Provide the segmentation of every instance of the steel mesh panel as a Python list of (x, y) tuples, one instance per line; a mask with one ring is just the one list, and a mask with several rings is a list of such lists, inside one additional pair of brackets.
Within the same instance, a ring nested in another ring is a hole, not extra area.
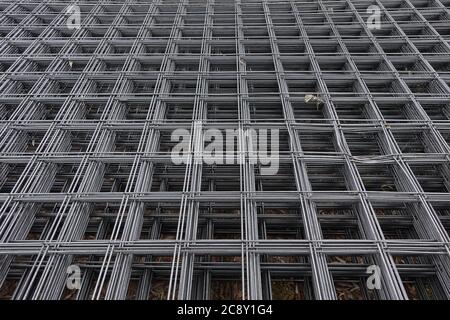
[[(0, 0), (0, 299), (446, 299), (450, 297), (450, 87), (450, 21), (448, 0), (277, 1), (273, 0), (13, 1)], [(263, 175), (261, 164), (254, 164), (244, 132), (250, 129), (276, 129), (279, 133), (279, 169), (276, 175)], [(230, 155), (236, 164), (207, 164), (194, 157), (204, 152), (202, 133), (210, 129), (238, 129), (237, 145)], [(170, 135), (179, 128), (190, 130), (190, 154), (185, 163), (175, 164), (171, 156), (175, 144)], [(81, 287), (77, 290), (67, 289), (68, 268), (75, 265), (81, 270)], [(367, 288), (367, 267), (376, 265), (381, 273), (381, 289)], [(69, 28), (67, 8), (75, 4), (80, 8), (81, 28)], [(369, 28), (367, 8), (373, 4), (380, 9), (381, 28)], [(306, 95), (320, 96), (321, 104), (307, 103)]]

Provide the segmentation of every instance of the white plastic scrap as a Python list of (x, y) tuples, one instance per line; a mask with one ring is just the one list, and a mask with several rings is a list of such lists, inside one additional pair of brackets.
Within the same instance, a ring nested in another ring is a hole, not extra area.
[(324, 103), (324, 101), (318, 96), (307, 94), (309, 95), (305, 95), (304, 99), (305, 103), (310, 104), (316, 104), (318, 110)]

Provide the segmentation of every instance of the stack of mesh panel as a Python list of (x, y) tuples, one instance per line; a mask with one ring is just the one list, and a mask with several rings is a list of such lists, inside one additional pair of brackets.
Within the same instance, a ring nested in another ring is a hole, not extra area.
[[(100, 1), (0, 0), (0, 299), (448, 299), (450, 295), (450, 0), (233, 0), (148, 0)], [(265, 175), (263, 162), (253, 160), (248, 132), (275, 131), (278, 144), (277, 173)], [(195, 160), (206, 151), (205, 131), (236, 131), (236, 145), (228, 155), (236, 161), (221, 163)], [(188, 153), (182, 164), (173, 162), (174, 130), (188, 131)]]

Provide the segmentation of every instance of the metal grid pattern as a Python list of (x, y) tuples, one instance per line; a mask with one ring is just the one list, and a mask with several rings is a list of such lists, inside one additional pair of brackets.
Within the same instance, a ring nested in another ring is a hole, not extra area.
[[(16, 1), (0, 0), (0, 286), (0, 298), (11, 299), (446, 299), (450, 297), (450, 157), (450, 19), (447, 0), (372, 0), (310, 1), (238, 0)], [(209, 165), (195, 161), (194, 154), (203, 152), (202, 132), (209, 128), (242, 128), (235, 157), (241, 160), (235, 165)], [(262, 176), (260, 165), (250, 162), (248, 141), (243, 133), (250, 128), (278, 129), (280, 141), (279, 173), (274, 176)], [(171, 132), (176, 128), (190, 129), (190, 155), (185, 166), (171, 163)], [(82, 270), (81, 290), (66, 289), (67, 268), (75, 264)], [(82, 24), (80, 29), (67, 29), (67, 7), (76, 4), (81, 8)], [(370, 264), (381, 269), (381, 290), (369, 290), (365, 285)], [(366, 23), (370, 4), (381, 9), (381, 29), (370, 29)], [(318, 94), (325, 102), (321, 106), (305, 103), (305, 94)]]

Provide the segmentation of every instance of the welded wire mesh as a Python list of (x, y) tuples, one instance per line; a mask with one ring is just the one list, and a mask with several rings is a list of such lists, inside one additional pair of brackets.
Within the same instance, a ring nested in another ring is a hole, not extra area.
[[(244, 0), (0, 1), (0, 299), (438, 299), (450, 298), (450, 43), (449, 0), (348, 0), (334, 1)], [(263, 175), (261, 164), (252, 162), (244, 134), (249, 129), (275, 129), (279, 131), (279, 169), (276, 175)], [(231, 164), (210, 164), (195, 161), (194, 154), (205, 152), (201, 133), (208, 129), (240, 129), (239, 141), (231, 156), (241, 161)], [(185, 164), (175, 164), (170, 156), (175, 144), (170, 135), (180, 127), (190, 131), (191, 153)], [(367, 286), (368, 266), (379, 267), (381, 287), (373, 290)], [(80, 289), (67, 288), (71, 265), (82, 271)], [(81, 27), (68, 27), (68, 8), (75, 5), (80, 9)], [(380, 28), (370, 28), (371, 5), (380, 9)]]

